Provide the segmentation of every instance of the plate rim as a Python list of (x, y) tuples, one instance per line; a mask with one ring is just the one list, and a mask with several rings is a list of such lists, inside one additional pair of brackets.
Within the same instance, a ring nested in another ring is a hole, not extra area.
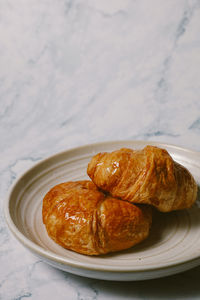
[[(35, 163), (29, 168), (16, 178), (10, 187), (6, 198), (4, 202), (4, 216), (8, 227), (11, 232), (20, 243), (34, 253), (45, 258), (45, 259), (61, 264), (65, 266), (93, 271), (103, 272), (122, 273), (137, 273), (153, 271), (157, 271), (167, 269), (174, 267), (178, 267), (184, 265), (188, 263), (200, 262), (200, 254), (191, 257), (186, 260), (181, 260), (177, 262), (166, 263), (161, 266), (135, 266), (133, 270), (133, 266), (120, 269), (119, 266), (96, 265), (91, 263), (85, 262), (70, 261), (70, 259), (66, 258), (51, 251), (45, 249), (41, 246), (38, 245), (21, 233), (17, 226), (15, 224), (11, 217), (10, 212), (10, 202), (11, 196), (15, 188), (24, 177), (25, 177), (35, 169), (49, 160), (53, 160), (57, 157), (67, 154), (67, 153), (92, 147), (99, 147), (105, 145), (119, 144), (126, 143), (131, 143), (139, 145), (139, 146), (152, 145), (165, 148), (165, 147), (194, 154), (200, 158), (200, 152), (190, 149), (171, 144), (153, 141), (145, 140), (116, 140), (100, 142), (92, 143), (87, 144), (67, 149), (53, 154), (41, 159)], [(200, 167), (200, 164), (197, 165)]]

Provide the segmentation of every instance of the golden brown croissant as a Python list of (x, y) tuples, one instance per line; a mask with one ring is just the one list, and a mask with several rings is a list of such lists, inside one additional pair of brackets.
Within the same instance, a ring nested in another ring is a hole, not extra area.
[(96, 185), (103, 190), (109, 192), (113, 197), (117, 197), (134, 203), (143, 203), (153, 205), (159, 210), (165, 212), (181, 209), (188, 208), (194, 203), (197, 195), (197, 185), (194, 179), (190, 173), (186, 168), (174, 161), (166, 150), (152, 146), (147, 146), (142, 150), (135, 151), (133, 150), (124, 148), (110, 153), (100, 153), (93, 157), (88, 166), (87, 172), (89, 176)]
[(69, 182), (60, 184), (52, 188), (45, 196), (43, 200), (43, 221), (46, 227), (48, 234), (55, 242), (68, 249), (81, 253), (89, 255), (97, 255), (129, 248), (145, 239), (148, 235), (152, 218), (151, 209), (147, 206), (138, 207), (128, 202), (113, 198), (104, 194), (90, 181), (78, 181), (76, 182)]

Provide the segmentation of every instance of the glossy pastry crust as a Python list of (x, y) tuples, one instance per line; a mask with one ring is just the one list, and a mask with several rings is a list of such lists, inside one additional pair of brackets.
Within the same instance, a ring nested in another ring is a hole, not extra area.
[(197, 194), (197, 185), (193, 177), (187, 169), (173, 160), (172, 158), (166, 150), (152, 146), (147, 146), (141, 150), (134, 150), (125, 148), (109, 153), (100, 153), (94, 156), (88, 165), (87, 173), (94, 183), (103, 190), (110, 193), (113, 197), (117, 197), (134, 203), (143, 203), (153, 205), (159, 210), (165, 212), (188, 208), (195, 202)]
[(45, 196), (43, 200), (43, 207), (42, 211), (43, 217), (43, 221), (46, 227), (48, 234), (55, 242), (68, 249), (81, 253), (89, 255), (98, 255), (121, 250), (129, 248), (145, 239), (148, 236), (152, 220), (152, 209), (144, 205), (139, 207), (128, 202), (113, 198), (98, 190), (94, 183), (90, 181), (77, 181), (73, 182), (62, 183), (52, 188)]

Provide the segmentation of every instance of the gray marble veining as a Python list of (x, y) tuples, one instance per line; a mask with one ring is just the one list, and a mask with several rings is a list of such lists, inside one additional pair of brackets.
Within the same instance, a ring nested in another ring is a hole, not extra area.
[(43, 1), (33, 0), (28, 1), (0, 0), (0, 152), (0, 202), (1, 206), (0, 217), (0, 300), (35, 299), (68, 299), (87, 300), (132, 299), (200, 299), (200, 289), (198, 281), (200, 268), (167, 278), (143, 282), (123, 283), (102, 281), (83, 278), (65, 273), (48, 266), (27, 252), (9, 233), (3, 217), (3, 203), (9, 188), (15, 179), (37, 161), (54, 153), (77, 146), (100, 141), (124, 139), (143, 139), (175, 144), (200, 151), (200, 0), (157, 1), (132, 0), (63, 0), (59, 1), (47, 0)]

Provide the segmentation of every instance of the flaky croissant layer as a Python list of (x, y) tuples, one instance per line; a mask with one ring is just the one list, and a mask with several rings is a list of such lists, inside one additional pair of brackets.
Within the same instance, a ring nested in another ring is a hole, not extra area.
[(174, 210), (189, 208), (195, 202), (197, 195), (197, 185), (193, 177), (187, 169), (173, 160), (172, 158), (166, 150), (152, 146), (146, 146), (144, 149), (135, 151), (135, 150), (125, 148), (109, 153), (100, 153), (94, 156), (88, 165), (87, 173), (94, 183), (103, 190), (110, 193), (113, 197), (117, 197), (134, 203), (143, 203), (152, 205), (162, 212), (168, 212)]
[(145, 206), (138, 207), (128, 202), (113, 198), (104, 194), (90, 181), (79, 181), (73, 182), (62, 183), (52, 188), (45, 196), (43, 200), (43, 221), (46, 227), (49, 236), (57, 243), (66, 248), (83, 254), (92, 255), (98, 255), (121, 250), (129, 248), (145, 239), (148, 235), (152, 220), (152, 213), (150, 208)]

